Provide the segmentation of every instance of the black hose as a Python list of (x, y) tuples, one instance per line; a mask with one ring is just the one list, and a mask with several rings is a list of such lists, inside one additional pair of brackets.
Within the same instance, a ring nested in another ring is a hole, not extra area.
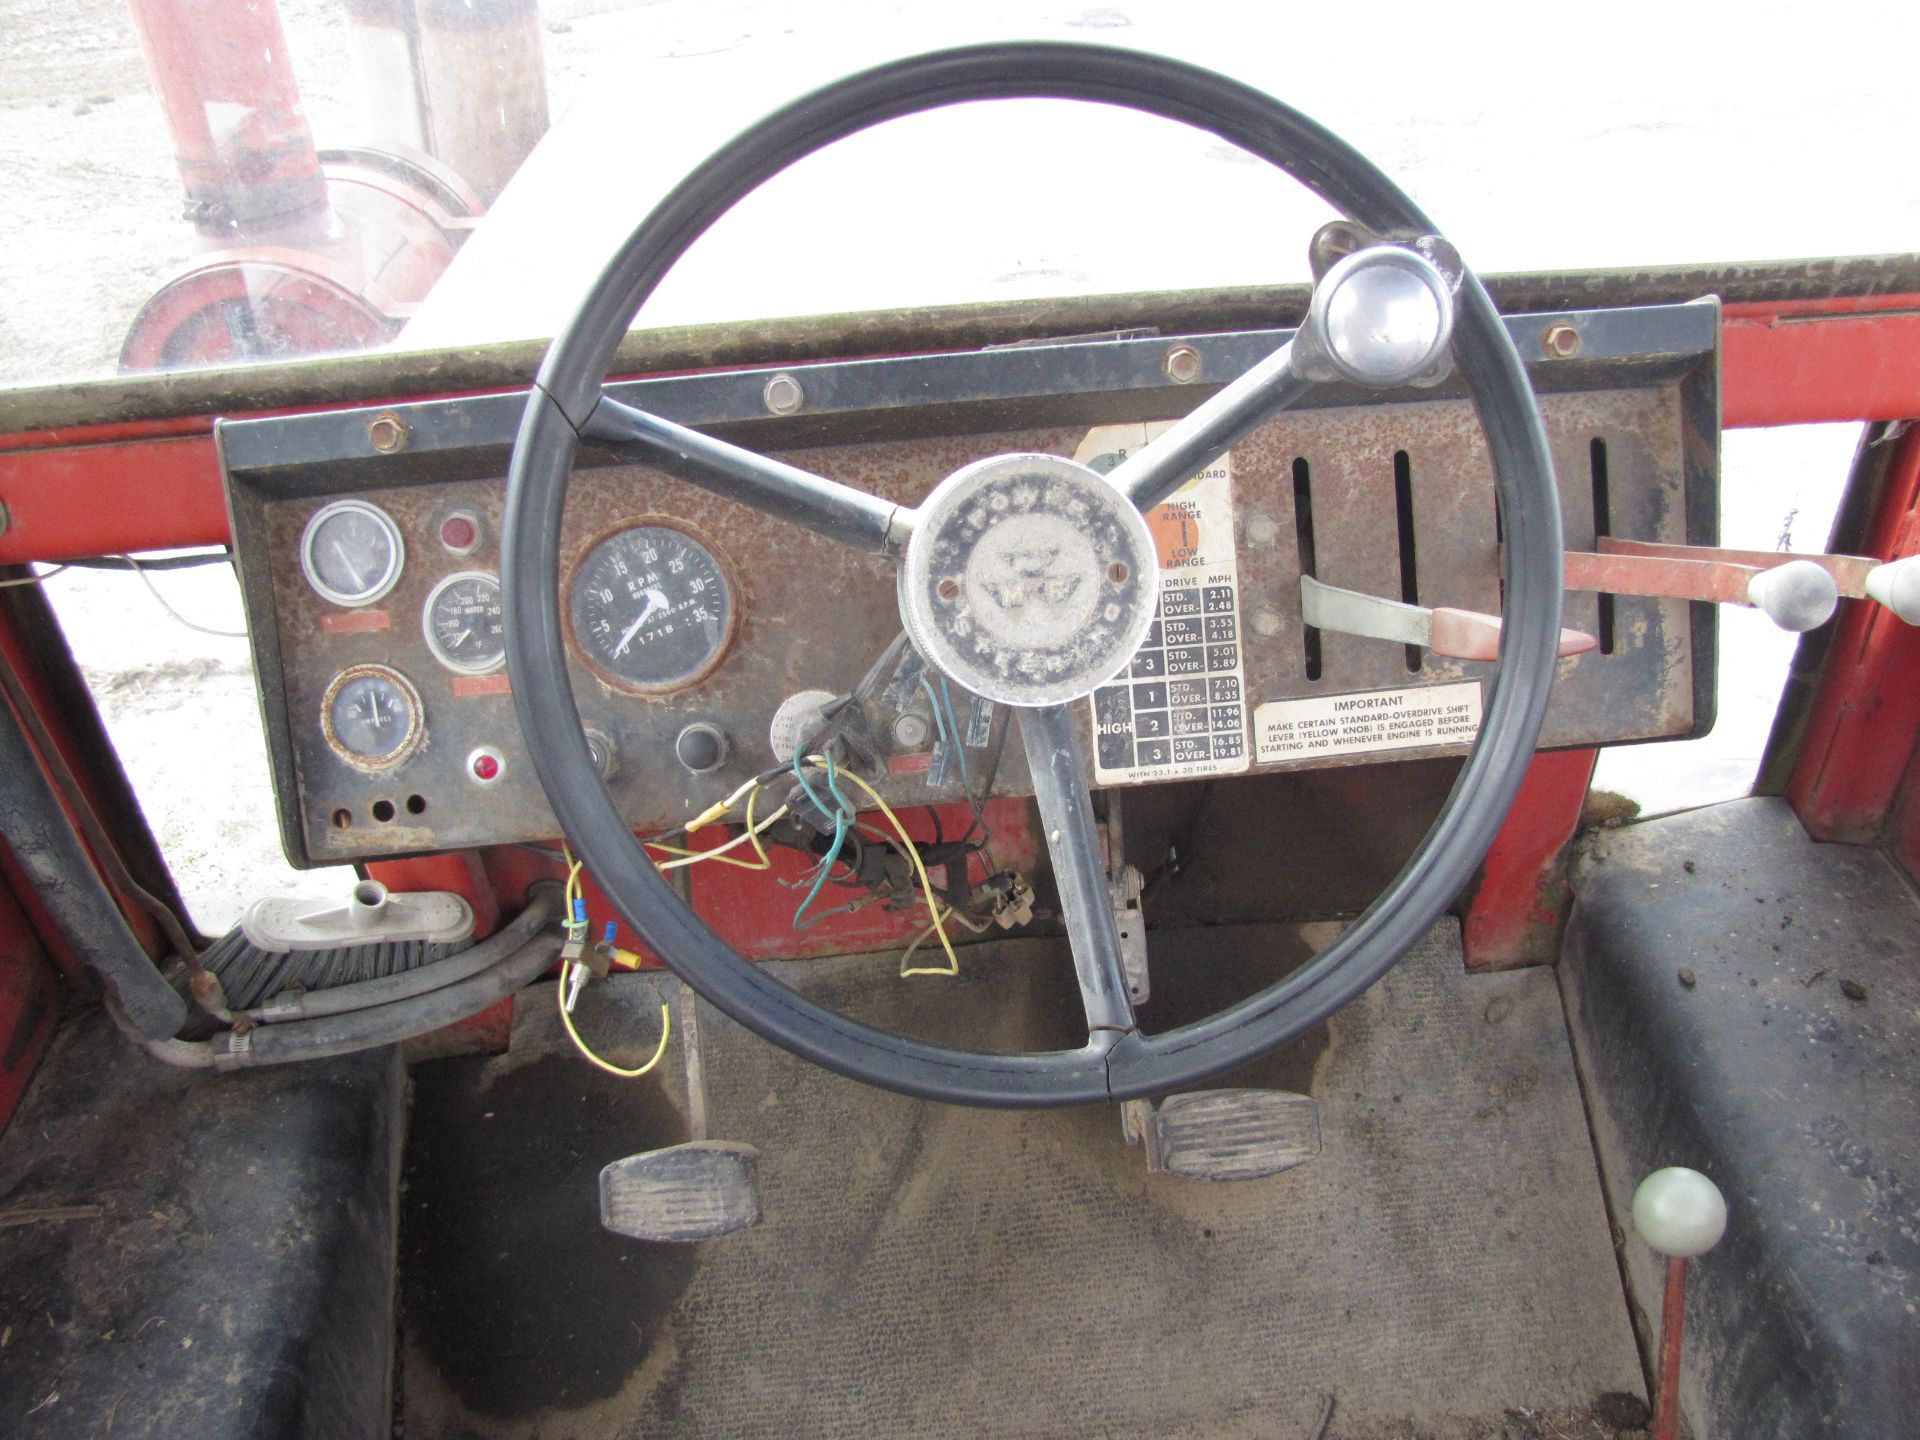
[(12, 708), (0, 699), (0, 833), (37, 897), (71, 950), (94, 972), (129, 1023), (149, 1040), (173, 1037), (187, 1019), (188, 1005), (161, 974), (133, 934), (60, 803)]
[(561, 910), (557, 885), (539, 887), (515, 921), (487, 942), (517, 940), (519, 946), (510, 949), (492, 967), (425, 994), (340, 1015), (227, 1032), (205, 1042), (154, 1041), (143, 1046), (153, 1057), (176, 1067), (231, 1070), (320, 1059), (399, 1043), (471, 1017), (530, 983), (551, 966), (558, 952), (559, 936), (544, 931)]
[(561, 901), (548, 887), (541, 887), (516, 919), (489, 938), (451, 956), (387, 976), (316, 990), (286, 992), (241, 1013), (254, 1022), (283, 1024), (384, 1006), (447, 987), (492, 967), (521, 947), (540, 927), (560, 917)]

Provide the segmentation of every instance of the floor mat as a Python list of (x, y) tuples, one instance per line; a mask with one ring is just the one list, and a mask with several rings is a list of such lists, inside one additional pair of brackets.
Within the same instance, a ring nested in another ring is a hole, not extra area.
[[(714, 1137), (758, 1145), (766, 1221), (751, 1233), (695, 1247), (649, 1247), (606, 1235), (596, 1225), (594, 1176), (608, 1160), (686, 1137), (680, 1077), (624, 1083), (594, 1072), (567, 1052), (545, 993), (522, 1008), (511, 1055), (420, 1066), (403, 1235), (402, 1419), (406, 1436), (1301, 1436), (1608, 1436), (1644, 1417), (1644, 1393), (1552, 974), (1543, 970), (1468, 977), (1448, 925), (1331, 1025), (1231, 1081), (1310, 1088), (1321, 1102), (1326, 1150), (1315, 1162), (1265, 1181), (1226, 1185), (1149, 1175), (1110, 1108), (1012, 1114), (929, 1105), (870, 1090), (794, 1060), (702, 1008)], [(1077, 1012), (1069, 965), (1058, 941), (1007, 941), (966, 950), (960, 980), (892, 981), (886, 956), (782, 966), (784, 979), (864, 1017), (993, 1049), (1062, 1042)], [(1259, 925), (1154, 934), (1156, 1006), (1261, 984), (1307, 953), (1298, 929)], [(589, 992), (582, 1022), (618, 1056), (645, 1056), (659, 1031), (655, 981), (639, 976)]]

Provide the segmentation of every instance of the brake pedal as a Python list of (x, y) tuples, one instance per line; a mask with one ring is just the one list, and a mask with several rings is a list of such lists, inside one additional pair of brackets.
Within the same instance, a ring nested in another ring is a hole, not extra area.
[(1144, 1145), (1150, 1171), (1217, 1181), (1243, 1181), (1276, 1174), (1315, 1158), (1322, 1148), (1317, 1104), (1311, 1096), (1275, 1090), (1225, 1089), (1172, 1095), (1156, 1107), (1149, 1101), (1128, 1101), (1121, 1111), (1127, 1141)]
[(712, 1239), (747, 1229), (760, 1222), (763, 1214), (753, 1177), (759, 1153), (753, 1146), (729, 1142), (697, 1141), (630, 1156), (605, 1166), (600, 1175), (601, 1222), (607, 1230), (636, 1239), (659, 1242), (688, 1242)]

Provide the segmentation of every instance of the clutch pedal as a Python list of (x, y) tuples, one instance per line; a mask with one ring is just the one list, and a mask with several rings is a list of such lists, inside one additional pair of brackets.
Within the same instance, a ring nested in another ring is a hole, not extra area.
[(1123, 1128), (1129, 1143), (1144, 1144), (1150, 1171), (1217, 1181), (1243, 1181), (1276, 1174), (1315, 1158), (1322, 1148), (1317, 1104), (1311, 1096), (1275, 1090), (1225, 1089), (1172, 1095), (1156, 1107), (1149, 1101), (1131, 1101), (1122, 1106)]
[(600, 1175), (601, 1222), (607, 1230), (636, 1239), (659, 1242), (687, 1242), (713, 1239), (752, 1227), (763, 1217), (753, 1175), (759, 1152), (751, 1145), (711, 1141), (696, 1141), (630, 1156), (605, 1166)]

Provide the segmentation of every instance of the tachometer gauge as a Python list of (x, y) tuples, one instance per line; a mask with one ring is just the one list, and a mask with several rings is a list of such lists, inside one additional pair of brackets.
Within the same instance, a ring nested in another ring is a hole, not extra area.
[(660, 691), (685, 685), (705, 674), (720, 658), (730, 637), (735, 615), (730, 585), (718, 557), (684, 531), (664, 525), (642, 525), (617, 532), (599, 541), (576, 569), (571, 592), (571, 615), (575, 638), (589, 662), (611, 683), (634, 691)]
[(398, 581), (405, 559), (403, 538), (393, 519), (378, 507), (362, 500), (340, 500), (327, 505), (313, 515), (302, 534), (300, 560), (304, 574), (314, 590), (326, 600), (342, 606), (363, 606), (384, 597)]
[(443, 665), (457, 673), (475, 675), (495, 670), (504, 662), (504, 626), (500, 584), (494, 575), (479, 571), (463, 571), (448, 576), (436, 584), (426, 600), (422, 616), (423, 632), (430, 651)]
[(370, 664), (353, 666), (337, 675), (328, 687), (321, 705), (321, 720), (326, 742), (343, 760), (361, 769), (384, 770), (400, 764), (417, 750), (425, 732), (424, 711), (417, 691), (403, 675), (385, 666)]

